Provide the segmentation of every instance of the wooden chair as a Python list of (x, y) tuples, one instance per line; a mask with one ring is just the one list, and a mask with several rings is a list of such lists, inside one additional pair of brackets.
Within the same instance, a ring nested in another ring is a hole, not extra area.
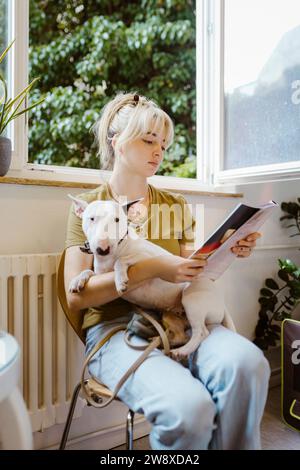
[[(64, 289), (58, 289), (57, 290), (60, 303), (65, 314), (70, 324), (83, 343), (85, 344), (85, 338), (81, 328), (82, 323), (82, 319), (79, 315), (75, 315), (69, 310)], [(106, 400), (111, 398), (113, 394), (111, 390), (110, 390), (102, 384), (98, 383), (95, 379), (90, 378), (85, 380), (85, 385), (95, 403), (102, 403)], [(71, 401), (67, 419), (60, 444), (59, 449), (64, 450), (66, 445), (72, 420), (78, 397), (82, 387), (81, 381), (79, 382), (74, 389)], [(126, 450), (133, 450), (133, 438), (134, 412), (129, 408), (126, 421)], [(60, 259), (57, 277), (57, 286), (61, 285), (64, 286), (64, 271), (65, 249)], [(93, 406), (88, 402), (87, 402), (88, 406)], [(116, 396), (116, 400), (120, 401)]]

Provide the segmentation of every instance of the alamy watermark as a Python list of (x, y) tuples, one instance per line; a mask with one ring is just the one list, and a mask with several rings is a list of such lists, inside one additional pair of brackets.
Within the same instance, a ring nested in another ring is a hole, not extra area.
[(293, 104), (298, 105), (300, 104), (300, 80), (294, 80), (291, 85), (291, 88), (296, 91), (294, 91), (291, 96), (291, 100)]
[(294, 340), (291, 346), (293, 348), (291, 349), (296, 349), (292, 354), (291, 360), (294, 365), (299, 365), (300, 363), (300, 340)]

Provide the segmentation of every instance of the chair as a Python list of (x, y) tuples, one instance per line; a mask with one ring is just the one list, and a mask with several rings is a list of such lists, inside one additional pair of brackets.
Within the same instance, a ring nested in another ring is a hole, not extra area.
[[(60, 288), (64, 285), (64, 271), (65, 249), (60, 259), (57, 276), (57, 287), (58, 297), (64, 312), (70, 324), (83, 343), (85, 344), (85, 338), (81, 329), (82, 319), (80, 316), (72, 314), (68, 307), (64, 287)], [(100, 404), (106, 399), (111, 399), (114, 393), (102, 384), (98, 383), (95, 379), (89, 378), (84, 381), (85, 385), (89, 390), (92, 398), (95, 402)], [(59, 448), (60, 450), (64, 450), (67, 442), (72, 420), (78, 397), (82, 387), (81, 382), (79, 382), (74, 389), (66, 422)], [(126, 426), (126, 450), (133, 450), (133, 439), (134, 413), (130, 408), (127, 413)], [(114, 399), (121, 402), (116, 396)], [(89, 402), (87, 406), (92, 406)]]

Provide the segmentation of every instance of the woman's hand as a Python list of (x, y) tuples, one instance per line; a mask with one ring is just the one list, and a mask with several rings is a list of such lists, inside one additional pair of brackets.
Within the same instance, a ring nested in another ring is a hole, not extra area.
[(237, 257), (245, 258), (250, 256), (254, 247), (256, 246), (256, 239), (260, 238), (262, 233), (256, 232), (250, 234), (244, 239), (239, 240), (234, 247), (231, 248), (231, 251), (237, 255)]
[(164, 280), (175, 283), (186, 282), (186, 281), (190, 282), (194, 279), (202, 272), (204, 267), (207, 263), (207, 261), (203, 259), (189, 259), (183, 258), (179, 256), (172, 256), (166, 255), (153, 258), (153, 262), (155, 263), (155, 277), (159, 277)]

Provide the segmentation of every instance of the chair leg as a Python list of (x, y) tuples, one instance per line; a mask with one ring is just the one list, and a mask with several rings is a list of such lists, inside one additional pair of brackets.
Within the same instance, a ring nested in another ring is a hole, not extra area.
[(135, 414), (130, 408), (127, 415), (126, 426), (126, 450), (133, 450), (133, 436), (134, 416)]
[(72, 420), (79, 393), (81, 389), (81, 385), (80, 381), (76, 387), (75, 387), (70, 405), (69, 411), (68, 414), (67, 419), (63, 433), (59, 448), (59, 450), (64, 450), (66, 445)]

